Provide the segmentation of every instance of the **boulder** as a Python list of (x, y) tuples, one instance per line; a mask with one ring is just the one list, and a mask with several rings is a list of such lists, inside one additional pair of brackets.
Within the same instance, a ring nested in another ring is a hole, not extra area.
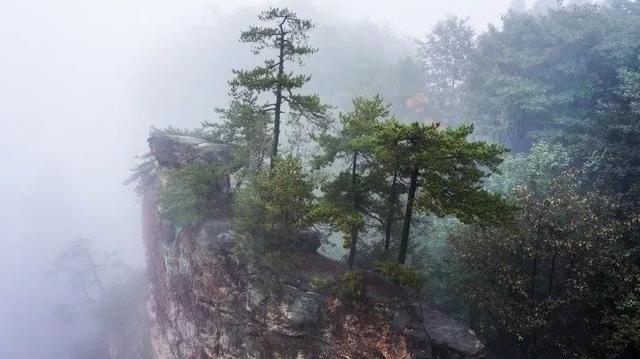
[(473, 331), (463, 325), (454, 319), (436, 310), (426, 310), (424, 317), (424, 324), (432, 343), (432, 347), (436, 358), (445, 359), (455, 359), (459, 358), (472, 359), (486, 358), (486, 347)]

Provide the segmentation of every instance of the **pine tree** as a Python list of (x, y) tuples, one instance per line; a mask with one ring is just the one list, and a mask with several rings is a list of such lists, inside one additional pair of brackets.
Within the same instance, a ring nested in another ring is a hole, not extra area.
[(204, 122), (203, 127), (213, 129), (214, 139), (224, 143), (233, 144), (233, 162), (230, 166), (234, 171), (238, 170), (238, 187), (242, 184), (245, 178), (255, 176), (260, 172), (269, 153), (271, 140), (269, 132), (269, 127), (272, 119), (269, 113), (261, 108), (257, 103), (257, 96), (246, 94), (232, 99), (228, 109), (216, 109), (223, 121), (221, 124)]
[(235, 193), (233, 207), (233, 216), (235, 229), (242, 239), (246, 239), (244, 245), (248, 245), (251, 250), (256, 252), (273, 251), (288, 251), (297, 246), (302, 239), (299, 234), (309, 227), (311, 211), (313, 207), (315, 183), (301, 164), (300, 159), (289, 154), (278, 158), (274, 167), (255, 176), (247, 185), (242, 187)]
[(496, 221), (503, 217), (510, 209), (500, 196), (488, 193), (480, 186), (484, 178), (491, 172), (496, 170), (501, 161), (500, 155), (506, 151), (501, 146), (479, 142), (468, 142), (467, 137), (474, 131), (471, 126), (449, 129), (441, 129), (438, 124), (427, 125), (415, 123), (406, 124), (393, 121), (382, 126), (377, 135), (377, 156), (384, 162), (397, 161), (399, 170), (407, 177), (408, 186), (402, 234), (398, 256), (398, 263), (405, 264), (412, 218), (415, 211), (441, 216), (452, 215), (465, 222), (472, 222), (477, 220)]
[(336, 178), (325, 186), (325, 202), (323, 207), (324, 217), (343, 233), (345, 237), (345, 246), (350, 249), (348, 260), (349, 267), (353, 267), (359, 234), (363, 229), (366, 217), (381, 218), (374, 213), (375, 202), (373, 195), (377, 189), (375, 184), (380, 183), (380, 179), (375, 177), (381, 174), (376, 168), (377, 164), (374, 160), (373, 155), (374, 136), (377, 129), (389, 114), (388, 107), (380, 96), (376, 96), (372, 98), (356, 98), (353, 102), (353, 111), (340, 115), (341, 130), (335, 135), (325, 134), (317, 138), (318, 143), (324, 152), (315, 158), (316, 166), (321, 167), (339, 163), (340, 172)]
[[(303, 95), (296, 92), (310, 80), (310, 76), (288, 72), (286, 67), (292, 63), (302, 65), (304, 58), (316, 52), (314, 48), (307, 46), (308, 33), (314, 26), (311, 21), (302, 19), (286, 8), (272, 8), (259, 14), (259, 20), (268, 25), (264, 26), (251, 26), (249, 30), (242, 32), (240, 41), (251, 44), (255, 55), (261, 54), (265, 50), (275, 50), (276, 55), (265, 60), (263, 64), (250, 70), (233, 70), (235, 78), (230, 81), (231, 95), (236, 97), (244, 93), (260, 95), (268, 93), (272, 95), (271, 99), (261, 107), (264, 111), (273, 112), (273, 133), (271, 147), (271, 167), (273, 167), (277, 156), (280, 137), (282, 114), (289, 113), (295, 118), (303, 117), (312, 122), (322, 123), (326, 116), (327, 106), (321, 105), (318, 95)], [(284, 110), (284, 105), (288, 105), (288, 111)]]

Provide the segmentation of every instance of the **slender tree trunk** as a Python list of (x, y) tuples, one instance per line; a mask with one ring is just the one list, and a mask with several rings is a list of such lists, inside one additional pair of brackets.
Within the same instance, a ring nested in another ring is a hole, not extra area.
[(532, 359), (536, 359), (538, 356), (538, 349), (537, 345), (538, 341), (538, 331), (535, 329), (533, 330), (532, 339), (533, 337), (532, 342), (530, 350), (529, 358)]
[(280, 132), (280, 127), (282, 100), (282, 93), (283, 89), (282, 84), (282, 79), (284, 71), (284, 59), (285, 33), (281, 24), (280, 29), (279, 58), (277, 80), (278, 81), (275, 95), (276, 95), (274, 119), (273, 135), (270, 168), (274, 167), (277, 158)]
[[(355, 213), (358, 209), (357, 176), (357, 171), (358, 151), (354, 151), (352, 161), (352, 176), (351, 180), (352, 192), (352, 202), (353, 210)], [(354, 262), (356, 253), (358, 236), (358, 228), (352, 228), (351, 234), (350, 253), (349, 251), (348, 266), (350, 270), (353, 266)]]
[(414, 168), (411, 174), (410, 178), (410, 182), (403, 226), (403, 230), (401, 238), (398, 260), (399, 264), (404, 264), (406, 260), (411, 222), (415, 196), (417, 190), (417, 186), (418, 178), (419, 173), (417, 168)]
[(548, 290), (548, 294), (549, 298), (551, 298), (553, 290), (554, 279), (556, 267), (557, 250), (558, 249), (554, 247), (553, 255), (552, 256), (550, 273), (549, 277)]
[(355, 261), (356, 249), (358, 237), (358, 230), (354, 228), (351, 232), (351, 239), (349, 256), (348, 261), (348, 267), (350, 270), (353, 266)]
[(106, 292), (104, 287), (95, 262), (94, 263), (93, 255), (88, 251), (86, 251), (87, 258), (88, 264), (91, 270), (95, 283), (99, 289), (101, 298), (104, 298)]
[(389, 200), (388, 213), (385, 225), (385, 236), (384, 249), (386, 254), (388, 254), (390, 246), (391, 234), (395, 211), (396, 197), (397, 170), (394, 172)]
[[(536, 284), (538, 272), (538, 262), (540, 249), (541, 231), (538, 225), (536, 231), (535, 248), (535, 252), (533, 261), (532, 278), (531, 287), (530, 291), (531, 291), (530, 297), (532, 301), (531, 306), (532, 310), (535, 311), (537, 306)], [(537, 330), (534, 328), (532, 331), (532, 340), (530, 345), (528, 358), (532, 359), (536, 359), (538, 355), (537, 354)]]
[(536, 285), (538, 266), (538, 259), (540, 248), (540, 228), (538, 227), (536, 231), (535, 248), (535, 252), (533, 262), (532, 275), (532, 279), (530, 292), (530, 296), (532, 300), (532, 305), (534, 308), (537, 304), (536, 291)]

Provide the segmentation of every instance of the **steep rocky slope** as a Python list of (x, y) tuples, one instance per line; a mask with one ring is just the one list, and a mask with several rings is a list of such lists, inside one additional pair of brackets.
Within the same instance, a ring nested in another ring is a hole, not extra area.
[[(317, 254), (320, 240), (309, 233), (305, 246), (297, 251), (286, 274), (277, 277), (260, 271), (233, 255), (234, 238), (229, 218), (211, 218), (197, 226), (176, 228), (159, 219), (155, 193), (160, 175), (165, 168), (174, 168), (193, 161), (216, 163), (228, 161), (228, 148), (223, 145), (213, 145), (197, 139), (183, 136), (154, 135), (149, 140), (154, 170), (148, 174), (143, 196), (144, 233), (151, 290), (149, 305), (152, 327), (152, 342), (156, 358), (181, 359), (222, 358), (484, 358), (484, 346), (473, 333), (442, 313), (428, 310), (406, 291), (371, 272), (364, 272), (364, 300), (356, 309), (332, 295), (315, 289), (310, 283), (314, 278), (335, 277), (345, 270), (344, 265)], [(277, 290), (267, 289), (266, 283), (277, 282)]]

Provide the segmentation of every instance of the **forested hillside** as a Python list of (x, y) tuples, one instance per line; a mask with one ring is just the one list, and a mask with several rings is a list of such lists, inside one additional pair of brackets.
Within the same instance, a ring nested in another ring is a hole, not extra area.
[[(233, 255), (266, 272), (285, 273), (293, 268), (293, 249), (303, 246), (309, 232), (323, 235), (322, 254), (344, 261), (345, 274), (315, 279), (315, 285), (357, 305), (365, 272), (374, 271), (421, 297), (425, 303), (453, 315), (476, 330), (487, 343), (491, 358), (634, 358), (640, 356), (640, 3), (627, 0), (613, 0), (601, 5), (557, 5), (542, 11), (511, 10), (500, 24), (478, 33), (463, 19), (448, 16), (416, 43), (415, 56), (401, 57), (394, 66), (370, 62), (370, 67), (323, 68), (312, 60), (325, 49), (312, 41), (315, 21), (299, 17), (291, 8), (266, 9), (239, 38), (255, 66), (232, 70), (228, 101), (197, 129), (165, 129), (158, 133), (194, 137), (231, 146), (231, 157), (223, 164), (192, 163), (166, 172), (160, 183), (158, 202), (162, 219), (179, 228), (193, 226), (212, 216), (230, 218), (237, 239)], [(371, 83), (383, 89), (379, 95), (371, 94)], [(138, 167), (144, 176), (148, 165)]]

